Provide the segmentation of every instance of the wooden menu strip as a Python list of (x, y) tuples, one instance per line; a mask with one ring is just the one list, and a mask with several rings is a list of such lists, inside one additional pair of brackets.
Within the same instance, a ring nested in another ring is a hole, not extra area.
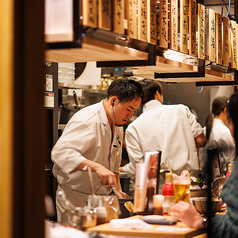
[[(236, 68), (238, 71), (238, 44), (236, 44), (237, 58), (236, 57), (237, 64), (237, 68)], [(238, 40), (238, 24), (236, 24), (236, 28), (237, 38)]]
[(159, 28), (160, 26), (159, 32), (160, 36), (159, 37), (159, 46), (164, 48), (168, 48), (168, 0), (161, 0), (159, 5), (160, 11), (160, 23)]
[(203, 59), (205, 59), (205, 6), (201, 4), (198, 4), (198, 58)]
[(197, 56), (197, 49), (196, 38), (197, 20), (197, 3), (193, 0), (189, 0), (189, 54), (192, 55)]
[(86, 26), (90, 27), (95, 28), (98, 26), (97, 21), (97, 0), (93, 0), (87, 1), (89, 0), (83, 0), (83, 4), (82, 2), (83, 8), (83, 25)]
[(127, 20), (128, 24), (127, 31), (127, 35), (131, 38), (137, 39), (138, 35), (137, 20), (137, 0), (129, 0), (125, 2), (127, 3), (126, 4), (127, 16), (128, 16)]
[(180, 51), (187, 54), (188, 52), (188, 4), (187, 0), (180, 0)]
[(111, 0), (98, 0), (98, 27), (105, 30), (111, 30), (111, 23), (112, 23), (111, 19), (112, 7)]
[(124, 34), (124, 26), (125, 8), (125, 2), (121, 0), (113, 0), (113, 32), (120, 34)]
[(148, 0), (147, 7), (147, 42), (152, 44), (156, 44), (157, 43), (156, 34), (156, 6), (157, 0)]
[(216, 19), (216, 42), (215, 53), (216, 63), (221, 64), (222, 64), (222, 16), (220, 14), (216, 13), (215, 15)]
[(170, 7), (171, 5), (170, 14), (170, 49), (177, 50), (178, 50), (178, 41), (177, 37), (178, 33), (178, 0), (171, 0), (171, 2)]
[(231, 67), (235, 69), (237, 68), (237, 35), (236, 22), (232, 20), (231, 23)]
[(229, 66), (229, 45), (230, 47), (229, 40), (229, 19), (226, 17), (221, 18), (223, 19), (223, 37), (222, 35), (223, 41), (223, 65)]
[(208, 37), (206, 41), (206, 51), (207, 59), (210, 61), (215, 62), (215, 11), (211, 9), (207, 9), (208, 16), (206, 18), (206, 25), (207, 27), (206, 34)]
[(147, 41), (147, 0), (138, 0), (138, 39), (143, 41)]

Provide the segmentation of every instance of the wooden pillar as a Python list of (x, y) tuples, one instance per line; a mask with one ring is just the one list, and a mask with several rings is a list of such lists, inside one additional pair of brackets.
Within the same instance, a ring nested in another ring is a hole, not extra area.
[(1, 193), (0, 198), (0, 234), (1, 238), (8, 238), (12, 237), (13, 226), (12, 205), (13, 194), (12, 187), (12, 179), (13, 155), (12, 151), (13, 147), (12, 125), (13, 121), (13, 90), (12, 92), (13, 84), (13, 72), (12, 68), (13, 60), (13, 41), (14, 37), (13, 32), (13, 0), (6, 1), (0, 1), (0, 28), (1, 32), (0, 43), (0, 63), (0, 104), (1, 108), (0, 119), (0, 129), (1, 133), (0, 142), (0, 181), (1, 179), (0, 189)]
[(44, 43), (44, 1), (19, 0), (15, 1), (14, 10), (14, 62), (12, 66), (12, 72), (14, 72), (14, 101), (13, 105), (14, 115), (13, 132), (14, 142), (13, 155), (14, 159), (13, 176), (13, 223), (12, 230), (14, 238), (44, 238), (44, 225), (45, 211), (44, 202), (45, 186), (44, 169), (46, 162), (46, 145), (47, 141), (46, 130), (46, 114), (44, 106), (44, 88), (45, 80), (44, 57), (45, 46)]

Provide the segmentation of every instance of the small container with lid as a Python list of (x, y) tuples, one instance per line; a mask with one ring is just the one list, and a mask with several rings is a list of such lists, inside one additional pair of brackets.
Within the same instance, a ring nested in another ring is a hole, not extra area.
[(162, 194), (164, 195), (163, 208), (163, 215), (169, 215), (171, 207), (175, 204), (174, 188), (173, 185), (173, 173), (166, 173), (165, 178), (165, 183), (162, 190)]
[(100, 197), (98, 208), (97, 206), (95, 209), (97, 217), (97, 225), (103, 224), (107, 222), (107, 211), (105, 206), (103, 206), (103, 202), (102, 201), (103, 197)]

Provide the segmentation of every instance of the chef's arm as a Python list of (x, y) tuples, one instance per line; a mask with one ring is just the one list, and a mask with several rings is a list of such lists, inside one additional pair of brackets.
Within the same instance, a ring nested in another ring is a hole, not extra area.
[(83, 171), (87, 171), (88, 165), (91, 169), (91, 171), (96, 172), (96, 173), (101, 180), (99, 181), (103, 184), (108, 186), (106, 187), (109, 188), (114, 185), (117, 190), (121, 188), (119, 188), (118, 180), (118, 176), (114, 173), (109, 170), (102, 165), (93, 161), (85, 159), (79, 166), (78, 165), (74, 171), (77, 170)]
[(119, 190), (115, 191), (116, 190), (113, 190), (115, 195), (116, 196), (120, 199), (127, 199), (130, 197), (125, 193), (123, 192), (121, 187), (120, 178), (118, 173), (116, 173), (116, 174), (118, 180)]
[(207, 142), (206, 137), (203, 133), (201, 134), (193, 139), (195, 139), (196, 148), (204, 147), (206, 144)]

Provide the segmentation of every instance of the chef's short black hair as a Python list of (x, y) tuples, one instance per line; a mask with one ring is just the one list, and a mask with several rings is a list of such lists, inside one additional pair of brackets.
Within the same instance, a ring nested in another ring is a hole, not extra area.
[(134, 99), (141, 98), (142, 98), (143, 101), (143, 91), (141, 86), (140, 83), (134, 80), (126, 78), (123, 78), (119, 79), (115, 79), (110, 85), (107, 91), (107, 98), (109, 98), (113, 96), (117, 96), (119, 100), (120, 103), (131, 101)]
[(144, 79), (140, 81), (140, 83), (142, 87), (144, 95), (142, 102), (142, 106), (143, 105), (148, 102), (155, 99), (156, 92), (158, 91), (160, 95), (163, 95), (163, 90), (162, 86), (157, 80), (149, 79)]

